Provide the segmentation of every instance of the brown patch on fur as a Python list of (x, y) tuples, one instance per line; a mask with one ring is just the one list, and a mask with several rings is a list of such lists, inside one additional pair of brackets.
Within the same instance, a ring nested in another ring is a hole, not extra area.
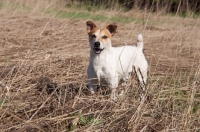
[(106, 27), (112, 36), (116, 33), (117, 25), (111, 24)]
[(95, 33), (96, 31), (100, 29), (96, 27), (95, 28), (87, 33), (90, 35), (96, 34)]
[[(106, 44), (110, 42), (113, 35), (107, 30), (109, 29), (104, 28), (106, 29), (102, 29), (100, 30), (99, 39), (103, 44)], [(107, 38), (104, 38), (105, 35)]]
[(87, 21), (86, 23), (87, 27), (87, 31), (88, 33), (95, 29), (97, 27), (95, 23), (91, 21)]
[(104, 39), (101, 37), (106, 36), (111, 39), (112, 38), (112, 34), (105, 28), (106, 29), (101, 29), (100, 32), (100, 39)]

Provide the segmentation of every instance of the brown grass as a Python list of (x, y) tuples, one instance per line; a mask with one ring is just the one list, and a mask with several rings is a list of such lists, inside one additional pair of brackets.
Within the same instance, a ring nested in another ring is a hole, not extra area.
[[(149, 74), (147, 88), (148, 93), (145, 100), (138, 101), (138, 87), (136, 79), (129, 79), (125, 94), (116, 102), (109, 100), (109, 94), (105, 92), (105, 88), (100, 89), (98, 94), (91, 96), (86, 86), (87, 86), (87, 80), (86, 73), (89, 57), (89, 48), (86, 31), (85, 20), (62, 19), (49, 17), (42, 14), (31, 14), (23, 12), (5, 14), (6, 8), (0, 14), (0, 101), (0, 131), (57, 131), (72, 131), (74, 126), (75, 131), (139, 131), (143, 132), (172, 131), (200, 131), (200, 74), (200, 43), (199, 32), (200, 30), (199, 19), (183, 18), (163, 16), (158, 16), (154, 14), (150, 14), (144, 15), (140, 13), (138, 15), (146, 21), (162, 21), (161, 25), (153, 23), (145, 25), (142, 23), (137, 24), (135, 23), (126, 24), (118, 23), (118, 32), (113, 39), (113, 46), (120, 46), (126, 44), (135, 44), (137, 34), (143, 30), (145, 45), (145, 52), (149, 65)], [(108, 23), (100, 21), (96, 21), (97, 25), (106, 26)], [(133, 11), (122, 15), (129, 15), (134, 14)]]

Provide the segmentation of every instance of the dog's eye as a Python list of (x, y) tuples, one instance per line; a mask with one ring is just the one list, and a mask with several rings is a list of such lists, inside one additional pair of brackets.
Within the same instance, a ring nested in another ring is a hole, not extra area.
[(108, 37), (104, 35), (102, 38), (105, 39), (109, 38)]
[(95, 36), (93, 33), (92, 38), (96, 38), (96, 34)]

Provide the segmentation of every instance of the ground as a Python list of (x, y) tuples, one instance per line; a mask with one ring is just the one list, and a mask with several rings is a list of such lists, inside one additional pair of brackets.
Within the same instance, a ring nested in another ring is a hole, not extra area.
[[(200, 36), (200, 19), (174, 17), (158, 16), (152, 14), (149, 19), (150, 23), (133, 23), (117, 23), (118, 27), (117, 32), (112, 41), (113, 46), (135, 45), (137, 34), (143, 31), (144, 41), (144, 52), (149, 64), (149, 74), (147, 87), (148, 91), (146, 100), (142, 101), (137, 100), (138, 90), (136, 79), (129, 80), (126, 92), (117, 102), (109, 100), (109, 93), (100, 92), (95, 95), (91, 95), (87, 88), (87, 80), (86, 71), (89, 59), (89, 47), (88, 38), (86, 30), (86, 20), (78, 19), (59, 18), (34, 14), (30, 15), (21, 13), (12, 15), (2, 13), (0, 16), (0, 121), (0, 131), (7, 131), (91, 131), (200, 131), (200, 108), (200, 83), (199, 79), (200, 71)], [(105, 27), (110, 22), (102, 21), (94, 22), (101, 27)]]

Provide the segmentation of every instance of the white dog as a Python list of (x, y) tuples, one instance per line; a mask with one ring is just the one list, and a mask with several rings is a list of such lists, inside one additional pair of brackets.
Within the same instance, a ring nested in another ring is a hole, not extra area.
[[(116, 89), (118, 86), (119, 82), (122, 83), (130, 77), (130, 73), (135, 72), (136, 72), (138, 78), (143, 91), (145, 91), (145, 86), (147, 78), (147, 74), (148, 64), (143, 53), (143, 39), (142, 34), (139, 34), (137, 38), (137, 46), (128, 46), (116, 47), (112, 47), (111, 40), (111, 39), (116, 32), (117, 26), (115, 25), (109, 25), (105, 28), (99, 28), (91, 21), (87, 21), (86, 23), (87, 27), (87, 31), (89, 36), (89, 41), (91, 50), (90, 51), (90, 60), (87, 72), (89, 81), (88, 86), (92, 93), (93, 93), (97, 91), (97, 86), (101, 84), (106, 84), (112, 90), (111, 93), (111, 98), (115, 99), (116, 97), (115, 93)], [(133, 65), (135, 69), (133, 72)]]

